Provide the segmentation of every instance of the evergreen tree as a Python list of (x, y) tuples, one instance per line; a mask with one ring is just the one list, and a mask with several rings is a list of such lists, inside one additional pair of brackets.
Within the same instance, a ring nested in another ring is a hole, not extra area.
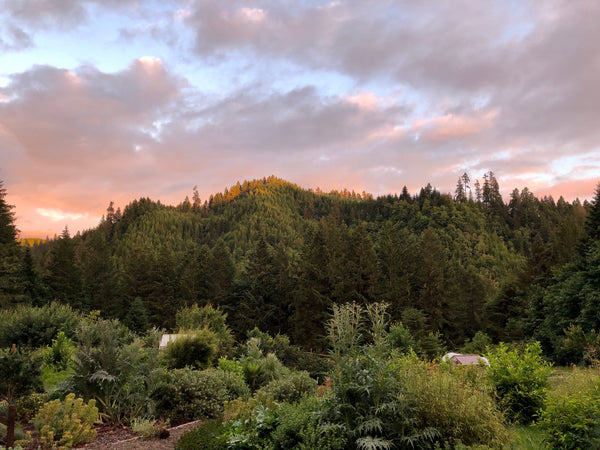
[(88, 304), (84, 295), (82, 274), (81, 270), (76, 261), (75, 244), (69, 234), (68, 228), (65, 227), (59, 238), (54, 244), (50, 253), (50, 261), (48, 265), (48, 272), (46, 278), (46, 282), (49, 288), (51, 299), (59, 301), (70, 305), (75, 308), (84, 310), (88, 309)]
[(23, 301), (23, 288), (20, 275), (20, 263), (21, 253), (17, 239), (17, 230), (14, 224), (14, 216), (12, 210), (13, 206), (6, 204), (6, 191), (1, 180), (0, 180), (0, 308), (5, 308), (16, 303)]
[(28, 245), (24, 251), (21, 272), (21, 277), (23, 285), (23, 292), (25, 297), (25, 301), (33, 306), (41, 306), (48, 300), (46, 291), (42, 279), (41, 275), (36, 268), (32, 255), (31, 249)]

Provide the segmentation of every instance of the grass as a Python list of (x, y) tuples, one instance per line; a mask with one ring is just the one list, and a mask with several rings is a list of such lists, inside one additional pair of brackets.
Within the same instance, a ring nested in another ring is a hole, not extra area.
[(511, 450), (537, 450), (549, 448), (545, 441), (545, 433), (534, 426), (518, 426), (513, 429), (514, 438), (510, 443), (508, 447)]

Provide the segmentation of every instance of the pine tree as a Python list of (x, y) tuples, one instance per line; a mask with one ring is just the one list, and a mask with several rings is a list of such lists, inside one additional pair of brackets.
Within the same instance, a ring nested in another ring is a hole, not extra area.
[(20, 275), (20, 263), (21, 253), (17, 238), (17, 230), (14, 224), (13, 206), (7, 204), (5, 199), (6, 193), (1, 180), (0, 182), (0, 308), (7, 307), (23, 300), (23, 288)]
[(75, 246), (66, 226), (59, 238), (54, 244), (50, 253), (50, 261), (48, 267), (48, 273), (46, 279), (52, 300), (57, 300), (68, 304), (76, 308), (84, 310), (88, 308), (87, 302), (84, 296), (82, 274), (81, 270), (76, 261)]
[(590, 211), (589, 209), (586, 225), (587, 232), (589, 239), (594, 240), (600, 240), (600, 182), (596, 189), (594, 198), (592, 201)]

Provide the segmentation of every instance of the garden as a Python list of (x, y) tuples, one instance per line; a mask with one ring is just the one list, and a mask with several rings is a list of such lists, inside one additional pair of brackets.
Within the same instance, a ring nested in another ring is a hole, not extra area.
[(320, 356), (291, 345), (288, 337), (251, 330), (243, 342), (235, 342), (222, 311), (209, 305), (184, 307), (177, 313), (175, 330), (180, 337), (159, 351), (162, 330), (152, 329), (136, 335), (117, 320), (102, 319), (95, 311), (85, 316), (64, 305), (54, 304), (41, 307), (23, 306), (0, 312), (0, 441), (15, 448), (71, 448), (93, 443), (99, 431), (124, 429), (145, 439), (157, 438), (169, 428), (199, 420), (200, 425), (185, 433), (175, 445), (177, 449), (401, 449), (405, 448), (444, 449), (597, 448), (600, 444), (600, 373), (591, 360), (591, 367), (554, 368), (544, 360), (539, 342), (491, 345), (482, 333), (466, 344), (466, 350), (483, 352), (491, 365), (458, 366), (441, 360), (442, 352), (432, 356), (431, 336), (417, 336), (401, 323), (390, 323), (385, 303), (335, 305), (327, 324), (329, 352)]

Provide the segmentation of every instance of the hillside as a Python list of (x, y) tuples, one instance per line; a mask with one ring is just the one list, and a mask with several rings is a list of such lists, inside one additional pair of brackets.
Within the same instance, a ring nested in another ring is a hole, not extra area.
[(29, 300), (36, 305), (54, 298), (85, 311), (98, 309), (106, 316), (118, 318), (135, 330), (152, 325), (169, 328), (174, 325), (175, 312), (184, 305), (212, 303), (228, 313), (228, 323), (239, 337), (256, 326), (269, 333), (285, 333), (305, 348), (323, 347), (323, 322), (333, 304), (354, 301), (362, 303), (381, 301), (389, 303), (391, 319), (443, 345), (458, 346), (482, 330), (495, 340), (522, 340), (533, 334), (538, 317), (530, 305), (550, 283), (553, 269), (575, 261), (586, 233), (585, 220), (592, 205), (547, 198), (538, 199), (526, 189), (514, 191), (506, 202), (501, 196), (493, 174), (487, 175), (482, 188), (471, 199), (458, 189), (455, 196), (443, 194), (427, 185), (415, 196), (404, 194), (374, 198), (348, 191), (328, 193), (304, 189), (274, 177), (238, 183), (202, 202), (194, 191), (194, 195), (177, 206), (166, 206), (143, 197), (118, 210), (111, 204), (98, 227), (72, 237), (65, 231), (58, 239), (33, 247), (37, 287)]

